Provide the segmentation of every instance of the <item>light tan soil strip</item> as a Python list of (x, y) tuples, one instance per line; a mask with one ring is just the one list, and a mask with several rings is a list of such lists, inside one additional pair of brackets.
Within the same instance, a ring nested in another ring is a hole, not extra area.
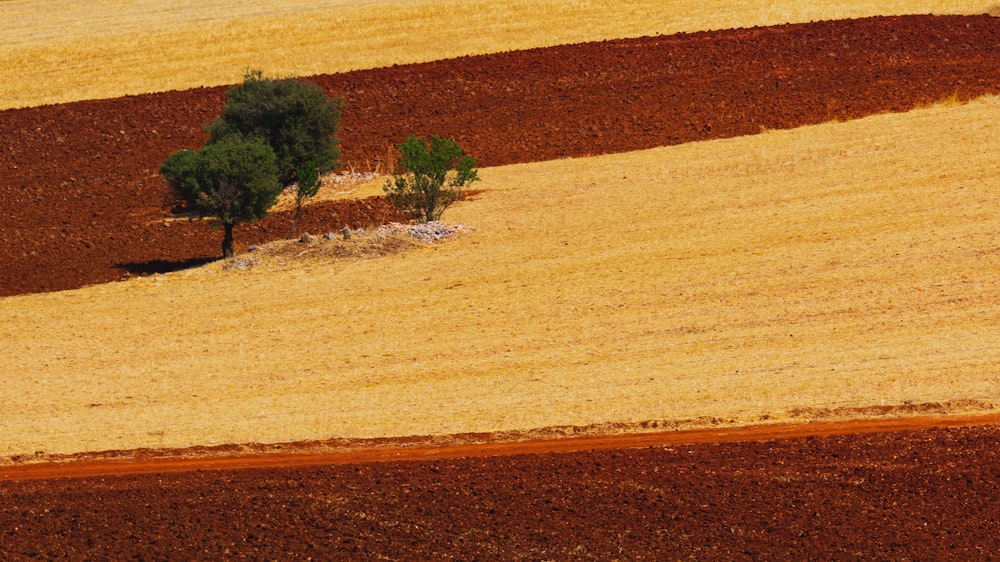
[(15, 481), (182, 472), (204, 470), (231, 470), (297, 467), (403, 461), (417, 461), (527, 454), (562, 453), (599, 450), (673, 446), (687, 444), (756, 441), (837, 435), (894, 432), (1000, 424), (1000, 414), (985, 415), (939, 416), (823, 422), (803, 424), (785, 423), (721, 429), (703, 429), (655, 433), (581, 437), (515, 442), (443, 446), (426, 445), (400, 446), (308, 454), (273, 454), (192, 458), (87, 461), (83, 462), (32, 464), (0, 468), (0, 481)]

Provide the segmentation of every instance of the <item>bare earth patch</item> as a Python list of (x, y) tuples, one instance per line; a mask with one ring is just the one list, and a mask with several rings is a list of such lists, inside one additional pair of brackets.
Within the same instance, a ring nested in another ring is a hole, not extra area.
[(227, 271), (244, 270), (260, 266), (281, 266), (293, 261), (326, 261), (339, 259), (386, 256), (448, 240), (470, 229), (462, 225), (449, 225), (438, 222), (415, 224), (392, 223), (367, 229), (361, 228), (353, 229), (346, 227), (317, 236), (305, 232), (297, 241), (286, 240), (251, 246), (249, 255), (231, 258), (222, 264)]
[(0, 554), (9, 560), (66, 556), (88, 559), (379, 559), (423, 561), (432, 559), (661, 560), (694, 558), (708, 560), (994, 560), (999, 533), (1000, 425), (717, 443), (691, 443), (641, 448), (381, 462), (358, 464), (196, 471), (0, 483)]

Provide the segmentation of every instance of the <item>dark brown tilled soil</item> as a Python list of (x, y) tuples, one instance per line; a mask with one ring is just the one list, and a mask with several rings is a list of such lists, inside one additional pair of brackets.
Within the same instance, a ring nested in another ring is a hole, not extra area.
[[(785, 128), (888, 111), (901, 111), (955, 95), (962, 99), (1000, 91), (1000, 19), (989, 17), (927, 17), (913, 16), (791, 25), (581, 44), (315, 77), (330, 93), (344, 96), (347, 106), (341, 127), (344, 162), (357, 170), (386, 169), (388, 149), (409, 134), (454, 136), (485, 166), (614, 152), (760, 132), (761, 128)], [(176, 203), (157, 172), (160, 162), (177, 149), (198, 147), (206, 140), (201, 127), (221, 111), (225, 88), (208, 88), (0, 112), (0, 296), (72, 288), (200, 261), (219, 255), (221, 234), (199, 223), (163, 221)], [(314, 211), (301, 228), (319, 232), (386, 220), (385, 210), (360, 212), (329, 203)], [(288, 216), (277, 216), (256, 226), (236, 229), (238, 246), (285, 236)]]
[(999, 427), (981, 427), (632, 449), (278, 469), (261, 469), (0, 483), (0, 559), (275, 560), (679, 560), (995, 560), (1000, 542), (1000, 478)]

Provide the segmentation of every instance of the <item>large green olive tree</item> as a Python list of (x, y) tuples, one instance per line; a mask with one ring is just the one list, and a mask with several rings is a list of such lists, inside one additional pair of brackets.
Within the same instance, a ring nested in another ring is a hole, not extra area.
[(250, 71), (245, 75), (243, 84), (230, 88), (227, 92), (227, 100), (220, 115), (206, 126), (212, 144), (232, 134), (260, 138), (269, 144), (276, 155), (279, 178), (283, 186), (291, 185), (309, 161), (320, 175), (339, 166), (340, 151), (337, 133), (343, 107), (342, 98), (327, 98), (322, 89), (314, 83), (294, 78), (276, 79), (262, 77), (261, 71)]
[(262, 140), (254, 138), (247, 139), (240, 135), (230, 135), (217, 142), (206, 145), (200, 150), (182, 150), (174, 153), (161, 164), (160, 171), (170, 186), (178, 192), (199, 216), (213, 218), (225, 228), (222, 249), (224, 258), (234, 254), (233, 230), (236, 225), (245, 222), (254, 222), (266, 215), (283, 189), (278, 176), (274, 151)]
[(200, 151), (181, 150), (164, 161), (160, 169), (170, 186), (175, 189), (200, 216), (214, 218), (224, 227), (223, 254), (227, 258), (233, 254), (233, 227), (242, 222), (252, 222), (264, 217), (274, 204), (283, 187), (297, 182), (295, 223), (305, 199), (316, 195), (320, 184), (319, 175), (339, 166), (339, 142), (337, 135), (343, 104), (340, 98), (329, 99), (317, 84), (293, 78), (279, 79), (264, 78), (260, 71), (248, 71), (242, 84), (228, 89), (226, 102), (220, 115), (205, 126), (211, 139)]

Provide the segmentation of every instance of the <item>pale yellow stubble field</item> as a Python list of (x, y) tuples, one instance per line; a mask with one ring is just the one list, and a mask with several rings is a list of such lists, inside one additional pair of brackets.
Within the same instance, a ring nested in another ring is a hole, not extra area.
[(130, 1), (4, 0), (0, 7), (0, 109), (195, 87), (237, 83), (246, 69), (259, 69), (270, 75), (302, 76), (483, 53), (604, 39), (829, 19), (913, 13), (974, 14), (996, 9), (996, 1), (968, 0), (812, 1), (730, 0), (715, 3), (695, 0), (598, 0), (586, 1), (544, 0), (286, 0), (253, 1), (135, 0)]
[(259, 267), (248, 272), (226, 272), (217, 264), (191, 271), (58, 293), (0, 299), (0, 373), (0, 455), (238, 442), (283, 442), (308, 438), (393, 436), (521, 429), (618, 421), (723, 419), (738, 424), (791, 419), (793, 410), (964, 401), (972, 408), (1000, 403), (1000, 223), (995, 148), (1000, 143), (999, 98), (970, 103), (620, 155), (483, 169), (482, 196), (451, 208), (444, 219), (473, 226), (474, 233), (447, 244), (383, 258)]

